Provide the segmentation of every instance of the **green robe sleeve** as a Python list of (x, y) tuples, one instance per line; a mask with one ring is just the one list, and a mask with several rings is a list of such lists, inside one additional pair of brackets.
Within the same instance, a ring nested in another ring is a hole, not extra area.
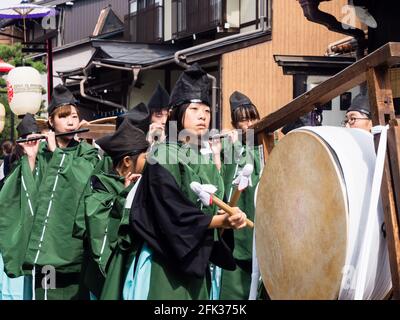
[[(228, 143), (224, 143), (222, 153), (223, 157), (222, 161), (224, 169), (223, 170), (223, 178), (225, 186), (226, 198), (228, 202), (236, 188), (232, 183), (246, 164), (252, 164), (254, 169), (251, 176), (252, 184), (241, 193), (237, 206), (244, 212), (250, 220), (254, 221), (255, 215), (255, 200), (257, 188), (262, 172), (263, 167), (262, 146), (249, 147), (238, 142), (233, 145)], [(252, 252), (253, 230), (249, 228), (245, 228), (243, 229), (234, 231), (235, 244), (234, 255), (237, 260), (250, 260), (252, 257)]]
[(0, 252), (3, 256), (6, 273), (11, 277), (17, 277), (23, 274), (21, 267), (24, 259), (25, 251), (29, 238), (30, 231), (33, 222), (37, 204), (35, 200), (37, 197), (38, 187), (30, 168), (27, 157), (25, 156), (18, 161), (13, 171), (6, 180), (3, 188), (0, 193)]
[(51, 265), (61, 272), (79, 272), (82, 252), (82, 241), (72, 237), (72, 228), (79, 199), (95, 164), (98, 160), (97, 150), (85, 143), (77, 143), (70, 147), (63, 149), (58, 148), (53, 152), (48, 151), (45, 144), (41, 143), (37, 157), (35, 170), (31, 173), (26, 156), (22, 158), (1, 192), (0, 244), (2, 253), (5, 257), (6, 270), (9, 276), (20, 276), (21, 272), (30, 273), (34, 265)]
[(97, 175), (92, 178), (92, 194), (85, 198), (85, 218), (87, 230), (87, 235), (90, 245), (91, 254), (95, 262), (99, 264), (101, 270), (105, 275), (107, 264), (111, 254), (111, 247), (110, 242), (114, 242), (117, 237), (118, 229), (120, 223), (122, 212), (116, 218), (112, 211), (119, 211), (121, 206), (125, 202), (126, 194), (122, 178), (115, 176)]
[[(81, 197), (79, 203), (75, 216), (73, 231), (73, 236), (79, 239), (83, 239), (85, 235), (86, 231), (86, 225), (84, 211), (85, 213), (85, 199), (92, 194), (92, 188), (90, 178), (85, 187)], [(112, 168), (112, 160), (109, 156), (105, 155), (102, 159), (99, 160), (92, 171), (92, 175), (101, 174), (111, 172)]]

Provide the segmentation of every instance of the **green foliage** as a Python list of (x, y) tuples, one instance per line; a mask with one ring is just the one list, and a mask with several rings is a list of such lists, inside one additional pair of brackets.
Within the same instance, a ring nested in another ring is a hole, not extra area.
[[(46, 73), (46, 68), (45, 64), (41, 61), (34, 61), (30, 59), (25, 58), (22, 52), (22, 45), (18, 43), (14, 45), (0, 45), (0, 58), (5, 62), (15, 66), (30, 66), (42, 73)], [(6, 82), (1, 76), (0, 78), (0, 102), (5, 106), (6, 112), (6, 121), (4, 129), (0, 134), (0, 141), (7, 140), (11, 138), (11, 132), (12, 130), (16, 138), (16, 132), (15, 127), (18, 122), (18, 118), (14, 114), (14, 126), (12, 126), (12, 113), (10, 109), (8, 104)], [(44, 106), (43, 101), (42, 103), (41, 110), (43, 110)], [(44, 94), (46, 91), (43, 87)]]
[[(0, 142), (11, 139), (12, 118), (13, 115), (9, 107), (7, 99), (7, 95), (1, 94), (0, 95), (0, 102), (4, 105), (6, 112), (6, 119), (4, 129), (0, 134)], [(13, 133), (15, 138), (17, 135), (15, 127), (16, 121), (17, 123), (17, 116), (14, 115), (14, 120)]]
[(23, 66), (21, 65), (30, 66), (42, 73), (46, 72), (46, 68), (45, 64), (41, 61), (34, 61), (28, 58), (25, 58), (22, 49), (22, 44), (18, 43), (14, 45), (0, 45), (0, 58), (6, 62), (17, 67), (17, 66)]

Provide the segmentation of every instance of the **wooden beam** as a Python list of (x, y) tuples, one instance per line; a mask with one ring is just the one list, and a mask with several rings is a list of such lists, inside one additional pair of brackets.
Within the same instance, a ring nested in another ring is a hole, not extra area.
[(384, 125), (388, 124), (391, 119), (395, 119), (395, 112), (394, 108), (391, 84), (389, 72), (388, 68), (384, 66), (381, 67), (371, 68), (367, 71), (368, 77), (368, 90), (370, 101), (376, 104), (371, 104), (372, 121), (374, 125)]
[[(381, 188), (381, 194), (384, 216), (391, 274), (392, 278), (393, 294), (394, 299), (400, 299), (400, 243), (399, 222), (396, 207), (394, 186), (395, 174), (395, 168), (391, 167), (390, 163), (398, 167), (398, 161), (399, 153), (397, 153), (399, 145), (393, 146), (397, 141), (393, 139), (392, 133), (387, 137), (390, 141), (386, 156)], [(380, 66), (368, 70), (367, 75), (369, 96), (373, 125), (384, 125), (396, 121), (391, 87), (389, 70), (387, 66)], [(378, 148), (379, 142), (379, 136), (375, 134), (375, 147)]]
[(390, 155), (390, 165), (393, 178), (393, 187), (395, 196), (397, 213), (397, 219), (400, 223), (400, 121), (396, 120), (389, 130), (388, 133), (388, 151)]
[(117, 116), (114, 116), (110, 117), (102, 118), (90, 121), (90, 125), (101, 124), (106, 124), (115, 125), (116, 123)]
[(90, 124), (82, 126), (82, 128), (89, 128), (90, 130), (91, 131), (79, 134), (79, 137), (85, 139), (93, 139), (95, 140), (107, 135), (113, 134), (115, 131), (115, 125), (111, 124)]
[(256, 124), (252, 126), (256, 133), (266, 130), (272, 132), (289, 123), (294, 121), (301, 116), (313, 110), (316, 106), (325, 104), (334, 98), (360, 84), (366, 80), (366, 74), (369, 68), (380, 66), (390, 66), (400, 62), (400, 43), (388, 43), (362, 59), (356, 62), (331, 78), (295, 99), (280, 109), (265, 117)]
[[(395, 222), (392, 225), (393, 232), (392, 239), (393, 244), (389, 248), (389, 258), (392, 251), (392, 256), (391, 267), (392, 277), (392, 283), (395, 279), (397, 281), (396, 286), (393, 286), (393, 298), (399, 300), (400, 300), (400, 290), (399, 292), (400, 282), (399, 276), (400, 270), (400, 232), (399, 228), (400, 222), (400, 150), (400, 126), (393, 126), (389, 129), (388, 136), (388, 153), (391, 177), (392, 179), (392, 187), (395, 203), (391, 206), (396, 208), (390, 211), (391, 215), (391, 220)], [(393, 277), (393, 270), (398, 272)]]
[(258, 135), (258, 139), (261, 144), (263, 145), (264, 157), (264, 162), (266, 162), (268, 158), (270, 153), (271, 153), (275, 143), (275, 138), (273, 133), (260, 132)]

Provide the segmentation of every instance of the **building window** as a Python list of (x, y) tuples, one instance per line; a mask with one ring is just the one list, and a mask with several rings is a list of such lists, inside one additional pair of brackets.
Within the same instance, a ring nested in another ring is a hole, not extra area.
[(163, 6), (163, 0), (130, 0), (130, 13), (135, 13), (140, 10), (143, 10), (152, 6)]
[(223, 25), (223, 18), (222, 9), (223, 5), (226, 0), (172, 0), (172, 21), (173, 19), (172, 28), (173, 38), (180, 38), (194, 34), (216, 29), (218, 27)]
[(130, 3), (130, 13), (133, 14), (137, 12), (137, 0), (131, 0)]
[(172, 35), (173, 39), (179, 39), (202, 33), (210, 35), (210, 32), (218, 33), (222, 36), (231, 33), (235, 33), (248, 31), (260, 28), (261, 17), (265, 17), (265, 23), (268, 28), (271, 9), (271, 0), (172, 0)]
[[(249, 28), (247, 27), (260, 28), (260, 23), (261, 17), (264, 16), (266, 25), (269, 26), (269, 22), (268, 18), (270, 17), (271, 11), (271, 4), (272, 0), (242, 0), (240, 3), (240, 18), (241, 22), (240, 24), (240, 28)], [(263, 14), (262, 9), (265, 9)], [(264, 8), (261, 7), (264, 6)]]
[(159, 43), (163, 41), (163, 0), (130, 0), (130, 13), (126, 18), (126, 34), (125, 38), (130, 41), (148, 43)]

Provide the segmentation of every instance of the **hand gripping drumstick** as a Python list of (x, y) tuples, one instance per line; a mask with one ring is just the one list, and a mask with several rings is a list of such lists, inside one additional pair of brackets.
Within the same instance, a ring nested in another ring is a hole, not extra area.
[[(213, 204), (217, 205), (219, 208), (223, 210), (231, 216), (235, 214), (234, 210), (232, 207), (225, 203), (214, 195), (217, 189), (215, 186), (211, 185), (203, 185), (197, 182), (192, 182), (190, 185), (191, 189), (197, 194), (199, 198), (205, 206), (209, 206)], [(254, 223), (248, 219), (246, 219), (246, 225), (251, 228), (255, 227), (254, 226)]]
[(236, 207), (242, 191), (248, 187), (248, 186), (252, 186), (251, 177), (252, 174), (254, 169), (253, 165), (249, 164), (246, 164), (240, 172), (237, 178), (234, 180), (232, 184), (237, 186), (236, 190), (235, 191), (230, 200), (229, 205), (232, 207)]

